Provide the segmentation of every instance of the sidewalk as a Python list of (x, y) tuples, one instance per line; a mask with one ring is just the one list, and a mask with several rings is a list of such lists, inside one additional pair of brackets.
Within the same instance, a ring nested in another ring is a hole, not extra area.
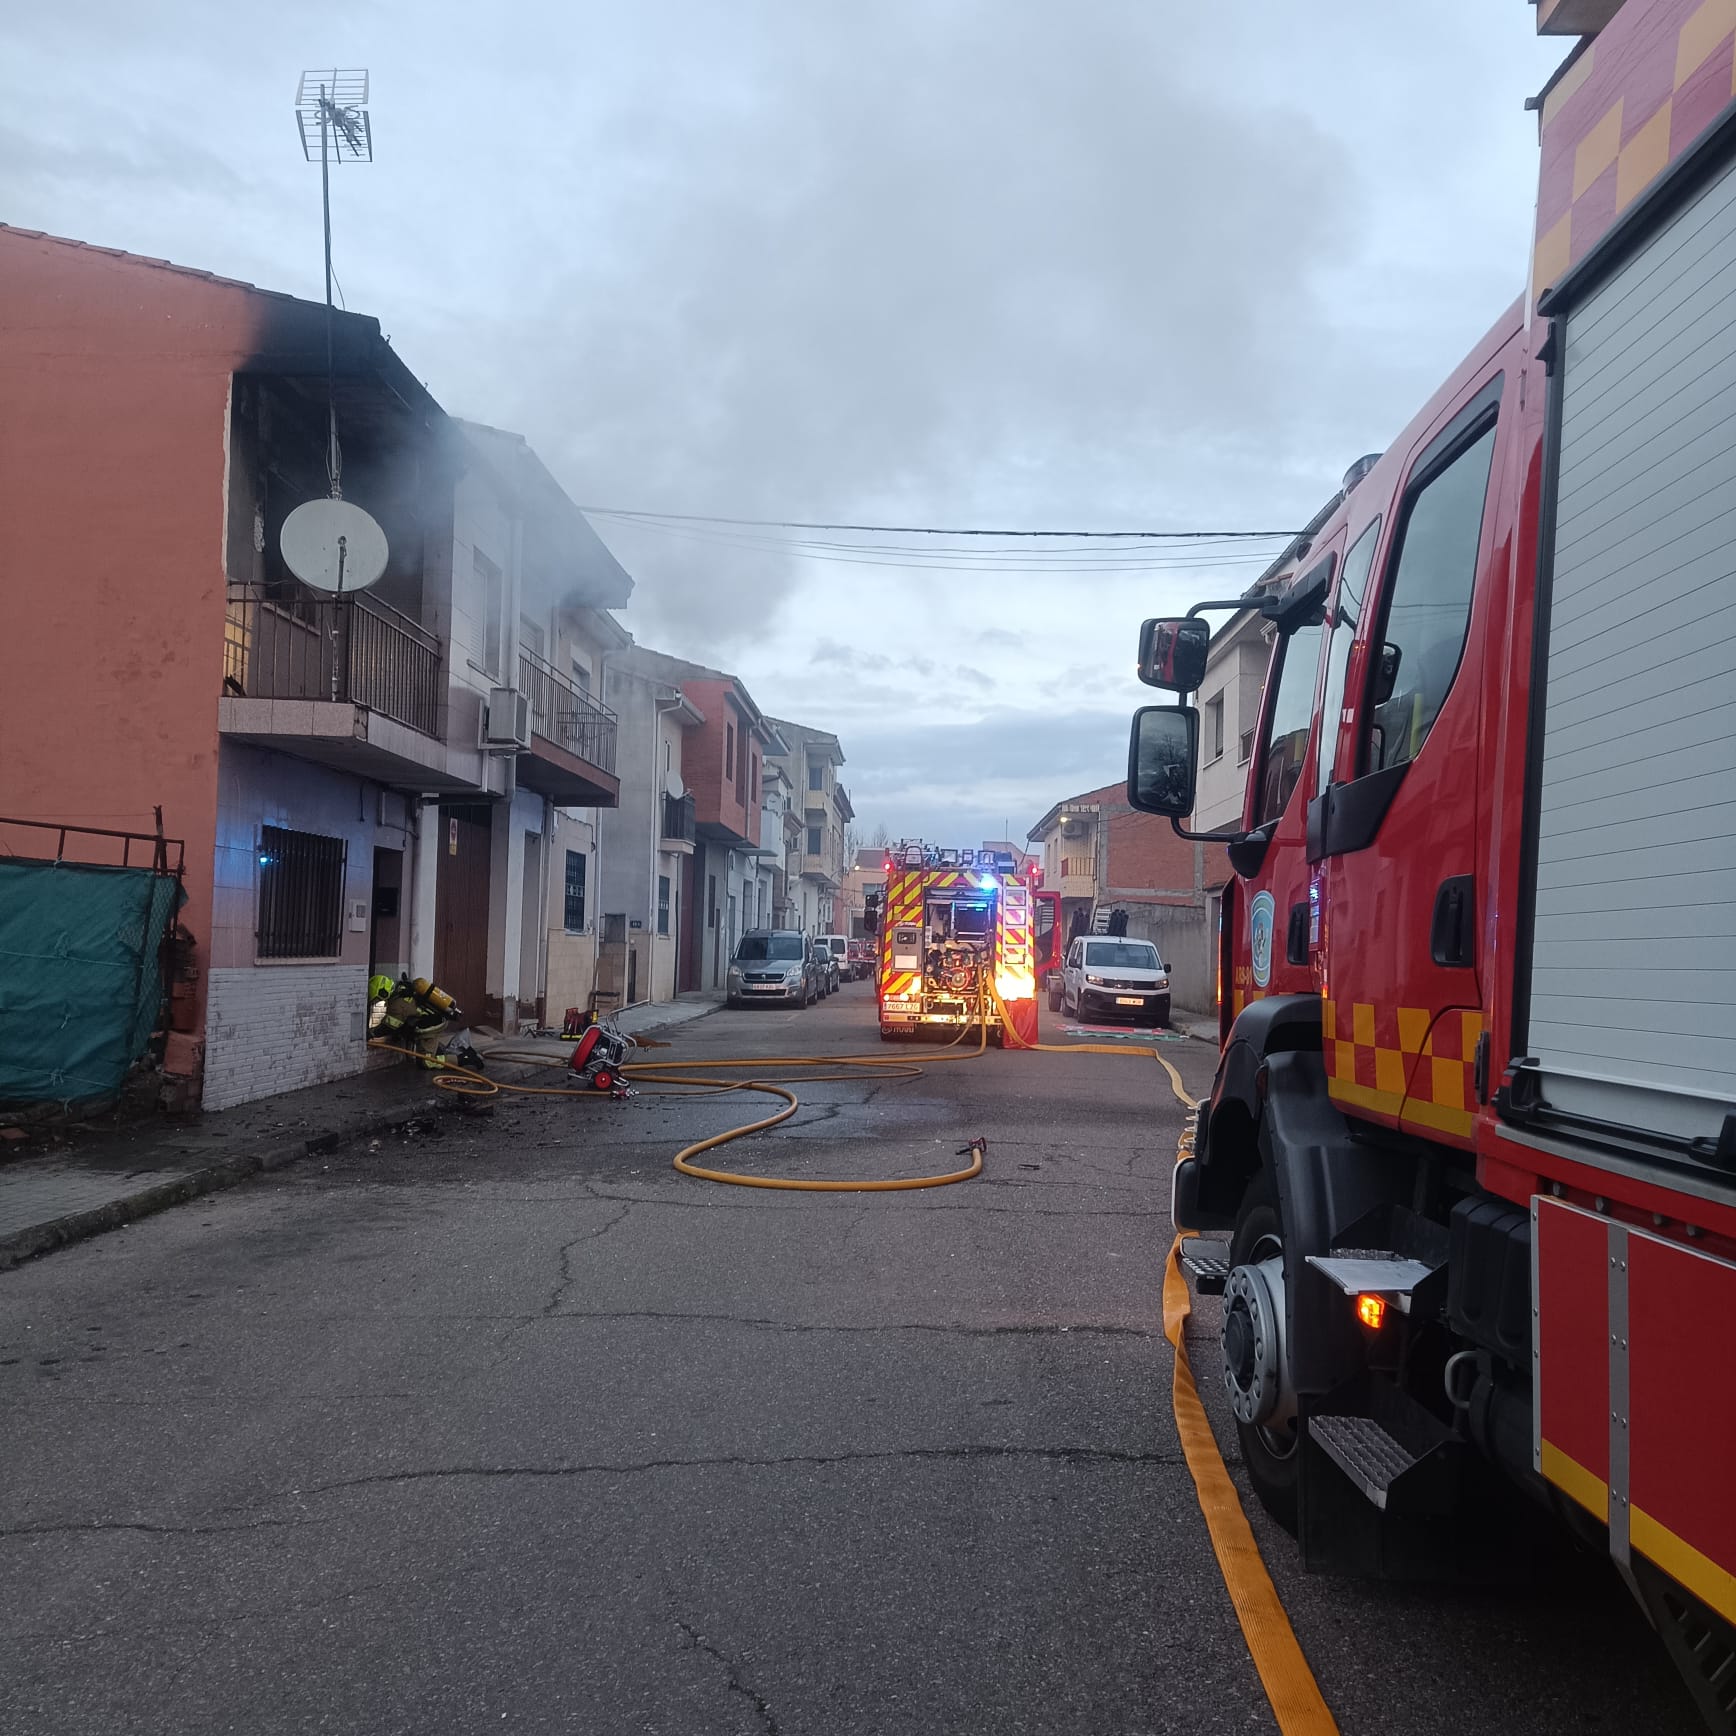
[(383, 1134), (432, 1115), (439, 1106), (425, 1072), (407, 1065), (386, 1068), (225, 1110), (170, 1118), (160, 1116), (128, 1124), (100, 1116), (64, 1132), (60, 1142), (43, 1148), (43, 1136), (0, 1147), (0, 1271), (36, 1255), (356, 1138)]
[(725, 998), (722, 990), (686, 992), (670, 1002), (642, 1003), (615, 1015), (615, 1022), (623, 1032), (629, 1035), (637, 1035), (690, 1021), (722, 1007)]
[[(31, 1257), (348, 1141), (392, 1132), (452, 1104), (431, 1091), (425, 1071), (407, 1066), (374, 1069), (352, 1078), (283, 1094), (227, 1110), (128, 1122), (102, 1115), (64, 1131), (54, 1144), (39, 1132), (22, 1144), (0, 1144), (0, 1271)], [(617, 1016), (626, 1033), (636, 1035), (695, 1020), (723, 1005), (722, 991), (687, 993), (670, 1003), (641, 1004)], [(550, 1045), (550, 1053), (562, 1053), (569, 1045)]]

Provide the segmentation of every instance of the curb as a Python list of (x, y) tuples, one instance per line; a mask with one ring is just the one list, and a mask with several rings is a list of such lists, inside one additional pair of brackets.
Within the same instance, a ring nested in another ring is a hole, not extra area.
[(431, 1096), (396, 1106), (343, 1129), (315, 1134), (256, 1153), (224, 1158), (116, 1200), (21, 1230), (0, 1239), (0, 1272), (31, 1259), (240, 1182), (252, 1176), (285, 1167), (305, 1157), (324, 1154), (352, 1140), (396, 1132), (410, 1122), (425, 1118), (439, 1108), (439, 1100)]

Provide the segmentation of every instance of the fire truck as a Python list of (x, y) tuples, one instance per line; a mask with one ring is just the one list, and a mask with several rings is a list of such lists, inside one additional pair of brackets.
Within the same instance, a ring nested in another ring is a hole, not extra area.
[(1399, 1576), (1488, 1571), (1545, 1509), (1612, 1561), (1665, 1642), (1710, 1727), (1736, 1728), (1736, 310), (1736, 11), (1691, 0), (1625, 0), (1541, 98), (1541, 171), (1532, 283), (1384, 454), (1360, 462), (1256, 591), (1141, 630), (1140, 676), (1181, 699), (1135, 715), (1128, 799), (1191, 837), (1200, 715), (1187, 696), (1211, 698), (1209, 610), (1254, 611), (1271, 655), (1221, 920), (1221, 1058), (1171, 1201), (1197, 1288), (1222, 1294), (1222, 1370), (1251, 1483), (1315, 1569)]
[(902, 842), (889, 850), (883, 899), (870, 907), (870, 921), (878, 923), (877, 1005), (881, 1037), (886, 1040), (925, 1028), (987, 1029), (990, 1039), (999, 1042), (1003, 1026), (997, 996), (1017, 1037), (1029, 1043), (1037, 1040), (1037, 985), (1056, 963), (1060, 941), (1059, 894), (1035, 888), (1039, 870), (1021, 869), (1012, 856)]

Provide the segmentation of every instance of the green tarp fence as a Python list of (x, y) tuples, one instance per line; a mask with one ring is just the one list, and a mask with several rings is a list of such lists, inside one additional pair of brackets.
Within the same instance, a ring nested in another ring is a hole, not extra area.
[(167, 922), (183, 898), (177, 879), (143, 869), (0, 858), (0, 1101), (69, 1103), (113, 1093), (146, 1049), (161, 1010), (160, 949)]

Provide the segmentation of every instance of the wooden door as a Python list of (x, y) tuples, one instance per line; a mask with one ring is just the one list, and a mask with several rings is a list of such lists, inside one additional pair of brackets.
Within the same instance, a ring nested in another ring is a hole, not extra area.
[(487, 934), (491, 845), (491, 810), (484, 805), (442, 806), (439, 811), (434, 964), (436, 982), (457, 1000), (466, 1024), (486, 1022), (487, 1008)]

